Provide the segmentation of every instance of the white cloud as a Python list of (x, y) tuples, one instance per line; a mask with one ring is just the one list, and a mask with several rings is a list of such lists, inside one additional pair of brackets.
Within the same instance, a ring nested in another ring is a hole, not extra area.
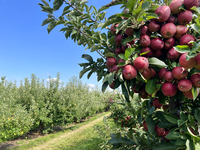
[[(59, 80), (57, 78), (54, 78), (50, 79), (46, 79), (47, 82), (51, 81), (50, 80), (54, 81)], [(62, 82), (60, 79), (59, 82)]]
[(93, 84), (89, 84), (87, 85), (91, 88), (94, 88), (96, 86)]

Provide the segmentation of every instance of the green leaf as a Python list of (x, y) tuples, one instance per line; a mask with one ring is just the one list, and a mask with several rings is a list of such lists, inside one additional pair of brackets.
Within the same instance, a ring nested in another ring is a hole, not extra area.
[(168, 139), (178, 139), (180, 137), (181, 133), (180, 132), (176, 132), (172, 131), (173, 132), (169, 132), (165, 137)]
[(164, 68), (168, 66), (162, 61), (155, 57), (152, 57), (147, 60), (149, 60), (149, 64), (155, 66), (159, 68)]
[(53, 4), (54, 4), (53, 8), (54, 10), (58, 10), (62, 5), (63, 4), (63, 0), (55, 0)]
[(193, 140), (191, 139), (187, 139), (186, 144), (187, 150), (195, 150), (195, 146)]
[(145, 118), (146, 124), (147, 122), (147, 127), (150, 134), (154, 134), (155, 130), (155, 124), (153, 120), (152, 115), (147, 115)]
[(192, 48), (191, 52), (199, 52), (200, 48), (200, 43), (198, 42), (199, 43), (195, 42), (192, 44), (194, 44)]
[(125, 51), (125, 59), (128, 60), (128, 59), (132, 54), (134, 50), (134, 48), (127, 48)]
[(153, 19), (155, 18), (159, 19), (158, 18), (157, 14), (153, 13), (148, 13), (147, 16), (147, 20)]
[(191, 24), (193, 25), (189, 25), (199, 34), (200, 34), (200, 25), (196, 24)]
[(118, 55), (121, 59), (122, 59), (126, 61), (125, 55), (121, 53)]
[(193, 6), (191, 9), (190, 7), (190, 9), (195, 11), (199, 13), (197, 14), (200, 14), (200, 7)]
[(198, 94), (197, 88), (193, 87), (192, 86), (191, 92), (192, 90), (193, 100), (195, 100), (197, 98)]
[(53, 22), (50, 22), (47, 28), (48, 34), (50, 33), (52, 29), (54, 29), (56, 25), (56, 21), (51, 21)]
[(108, 81), (107, 81), (103, 83), (102, 88), (102, 92), (104, 93), (108, 85)]
[(200, 108), (196, 108), (194, 111), (194, 116), (197, 121), (200, 122)]
[(177, 149), (179, 146), (171, 144), (172, 143), (158, 143), (160, 144), (155, 144), (157, 145), (153, 146), (153, 150), (177, 150)]
[(42, 11), (52, 14), (53, 13), (53, 9), (48, 6), (40, 6), (42, 7)]
[(108, 75), (108, 81), (109, 85), (111, 85), (115, 76), (115, 72), (111, 73)]
[(121, 40), (121, 44), (123, 45), (127, 45), (125, 44), (133, 40), (135, 38), (132, 36), (125, 38)]
[(93, 59), (90, 55), (86, 54), (83, 54), (82, 57), (83, 58), (87, 60), (91, 63), (93, 63)]
[(66, 6), (63, 10), (62, 16), (70, 12), (70, 9), (69, 11), (70, 7), (71, 6)]
[(45, 25), (52, 21), (54, 21), (54, 19), (52, 18), (48, 18), (44, 20), (42, 24), (43, 27)]
[(110, 52), (109, 52), (104, 55), (107, 57), (114, 57), (115, 59), (116, 55), (114, 53)]
[(46, 5), (44, 6), (49, 6), (49, 4), (44, 0), (40, 0)]
[(129, 90), (127, 86), (127, 81), (124, 81), (121, 86), (123, 95), (124, 95), (126, 99), (129, 99)]
[(186, 53), (191, 51), (189, 47), (190, 46), (184, 45), (178, 45), (174, 47), (173, 48), (180, 53)]
[(182, 146), (180, 145), (185, 145), (186, 142), (187, 141), (179, 138), (177, 139), (176, 140), (175, 145)]
[(168, 120), (170, 123), (177, 124), (177, 121), (179, 118), (173, 115), (167, 114), (163, 114), (166, 120)]
[(117, 66), (119, 67), (124, 66), (127, 64), (124, 62), (120, 62)]
[(145, 87), (146, 92), (149, 94), (153, 94), (156, 90), (156, 85), (157, 83), (155, 79), (149, 79), (146, 84)]
[(115, 18), (105, 21), (103, 25), (102, 24), (102, 29), (112, 24), (121, 22), (122, 18), (118, 17), (116, 18)]
[(91, 70), (91, 67), (84, 69), (79, 73), (79, 78), (81, 79), (84, 74), (88, 71)]
[(127, 5), (127, 9), (128, 7), (130, 11), (131, 11), (137, 7), (138, 0), (128, 0)]

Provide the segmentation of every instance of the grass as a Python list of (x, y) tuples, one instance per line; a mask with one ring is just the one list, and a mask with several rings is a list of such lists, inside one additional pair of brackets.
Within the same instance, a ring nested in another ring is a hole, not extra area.
[[(96, 132), (95, 134), (94, 127), (92, 126), (88, 126), (88, 127), (81, 130), (76, 133), (73, 134), (73, 136), (65, 136), (68, 132), (70, 135), (70, 132), (78, 129), (82, 127), (87, 124), (89, 124), (93, 121), (107, 114), (109, 114), (109, 112), (104, 112), (106, 113), (99, 114), (82, 123), (68, 127), (66, 127), (66, 129), (56, 133), (50, 134), (46, 136), (40, 137), (39, 138), (30, 140), (22, 141), (20, 146), (13, 148), (13, 150), (26, 150), (31, 149), (35, 147), (41, 146), (41, 149), (48, 149), (71, 150), (88, 150), (93, 149), (98, 150), (98, 144), (102, 142), (102, 140)], [(93, 125), (103, 125), (103, 121), (101, 120), (95, 124)], [(48, 147), (42, 148), (42, 147), (46, 142), (50, 142), (51, 143), (46, 146)], [(53, 139), (57, 139), (57, 140), (53, 142)]]

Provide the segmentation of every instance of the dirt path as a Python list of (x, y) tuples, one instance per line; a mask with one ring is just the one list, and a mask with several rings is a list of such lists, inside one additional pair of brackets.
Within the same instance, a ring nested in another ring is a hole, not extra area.
[[(84, 129), (88, 128), (95, 125), (96, 124), (102, 121), (104, 116), (101, 117), (79, 128), (73, 131), (67, 133), (61, 136), (54, 138), (51, 140), (42, 144), (43, 145), (37, 145), (39, 146), (29, 149), (32, 150), (45, 150), (47, 149), (49, 150), (52, 149), (47, 146), (54, 144), (55, 142), (55, 144), (59, 141), (64, 139), (65, 140), (73, 136), (73, 135), (81, 133)], [(108, 114), (106, 115), (105, 116), (106, 116), (110, 115)]]

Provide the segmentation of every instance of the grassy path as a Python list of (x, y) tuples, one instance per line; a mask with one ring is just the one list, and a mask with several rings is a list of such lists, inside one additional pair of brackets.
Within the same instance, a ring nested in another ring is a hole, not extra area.
[[(51, 139), (49, 139), (48, 138), (48, 136), (38, 143), (34, 143), (34, 140), (32, 144), (30, 142), (26, 143), (25, 143), (21, 146), (14, 148), (14, 150), (57, 150), (57, 149), (61, 150), (91, 150), (89, 149), (93, 150), (95, 147), (95, 150), (98, 150), (98, 145), (101, 141), (101, 140), (95, 132), (93, 126), (100, 124), (102, 124), (103, 117), (108, 115), (111, 113), (107, 113), (102, 116), (84, 125), (83, 125), (77, 129), (69, 132), (63, 133), (57, 136), (51, 137)], [(45, 140), (46, 138), (49, 140)]]

